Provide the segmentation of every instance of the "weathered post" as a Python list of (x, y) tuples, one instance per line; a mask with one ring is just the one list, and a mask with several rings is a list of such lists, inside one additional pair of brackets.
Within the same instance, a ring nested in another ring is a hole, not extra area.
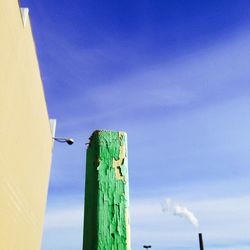
[(127, 137), (125, 132), (102, 131), (95, 131), (91, 136), (87, 151), (86, 175), (85, 190), (84, 232), (83, 249), (86, 250), (130, 250), (130, 232), (128, 208), (129, 207), (128, 180), (127, 147)]

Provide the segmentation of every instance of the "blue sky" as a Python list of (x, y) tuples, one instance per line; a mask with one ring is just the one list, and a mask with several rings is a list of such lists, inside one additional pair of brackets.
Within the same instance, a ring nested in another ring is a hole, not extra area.
[(131, 212), (132, 250), (142, 249), (143, 244), (152, 244), (154, 249), (163, 250), (198, 249), (197, 229), (183, 219), (161, 212), (161, 203), (166, 197), (170, 197), (189, 208), (198, 218), (201, 226), (198, 230), (203, 232), (206, 250), (249, 250), (250, 240), (249, 226), (250, 220), (250, 174), (249, 167), (250, 129), (250, 2), (246, 0), (232, 1), (186, 1), (182, 0), (174, 1), (97, 1), (75, 0), (77, 1), (21, 0), (21, 7), (29, 7), (44, 88), (50, 117), (57, 119), (57, 136), (69, 136), (74, 138), (76, 142), (72, 147), (55, 143), (51, 175), (42, 250), (71, 250), (81, 249), (82, 241), (82, 232), (85, 160), (86, 143), (91, 133), (96, 129), (125, 130), (128, 134)]

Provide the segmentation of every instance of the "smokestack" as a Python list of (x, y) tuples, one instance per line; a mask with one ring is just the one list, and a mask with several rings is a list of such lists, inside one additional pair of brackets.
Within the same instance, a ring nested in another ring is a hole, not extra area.
[(202, 233), (199, 233), (199, 240), (200, 250), (204, 250), (203, 240), (202, 235)]

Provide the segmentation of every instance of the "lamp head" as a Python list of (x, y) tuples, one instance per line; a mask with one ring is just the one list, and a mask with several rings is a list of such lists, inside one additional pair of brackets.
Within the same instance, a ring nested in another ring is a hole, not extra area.
[(72, 138), (68, 138), (67, 140), (66, 138), (66, 142), (68, 145), (72, 145), (74, 142), (74, 140)]

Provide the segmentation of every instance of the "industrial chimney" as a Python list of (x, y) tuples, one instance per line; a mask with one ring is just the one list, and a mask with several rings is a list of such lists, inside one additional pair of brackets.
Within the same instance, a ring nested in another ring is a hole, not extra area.
[(199, 233), (199, 240), (200, 250), (204, 250), (203, 240), (202, 235), (202, 233)]

